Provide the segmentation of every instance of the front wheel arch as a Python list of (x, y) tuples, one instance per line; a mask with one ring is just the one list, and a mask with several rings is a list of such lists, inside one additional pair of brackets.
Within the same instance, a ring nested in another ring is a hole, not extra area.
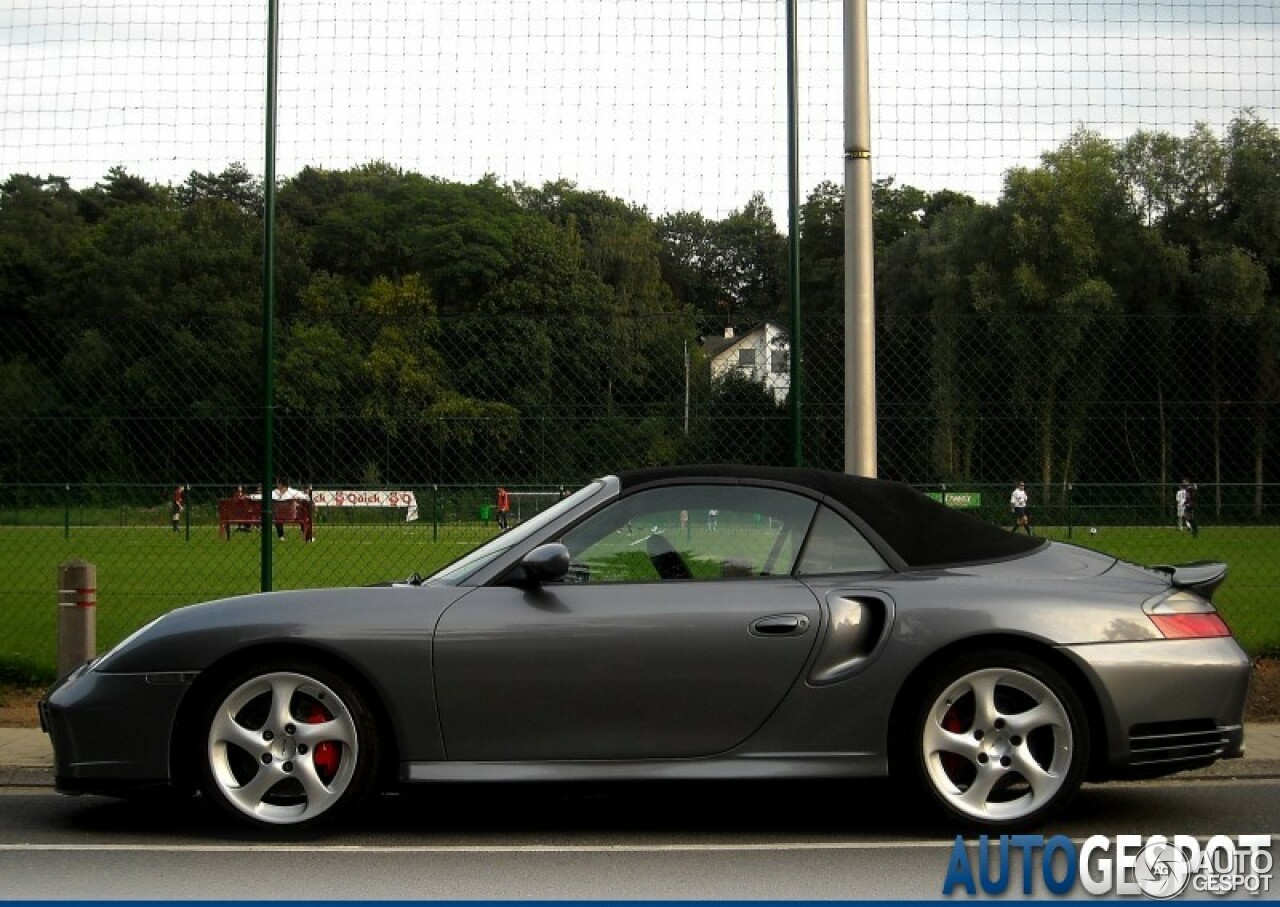
[(202, 748), (192, 753), (192, 761), (198, 763), (202, 789), (209, 800), (235, 819), (278, 832), (298, 832), (329, 823), (363, 802), (376, 786), (380, 731), (362, 692), (346, 675), (309, 659), (277, 658), (245, 665), (238, 673), (229, 673), (206, 700), (197, 720)]
[(211, 705), (211, 697), (232, 677), (252, 668), (282, 661), (304, 661), (318, 665), (341, 676), (355, 687), (371, 712), (379, 733), (379, 764), (376, 771), (375, 788), (383, 789), (395, 786), (398, 770), (398, 734), (383, 700), (367, 677), (347, 661), (326, 650), (303, 645), (267, 644), (239, 651), (214, 663), (200, 673), (182, 700), (170, 746), (170, 767), (173, 786), (182, 792), (194, 792), (200, 785), (199, 759), (203, 744), (202, 716)]

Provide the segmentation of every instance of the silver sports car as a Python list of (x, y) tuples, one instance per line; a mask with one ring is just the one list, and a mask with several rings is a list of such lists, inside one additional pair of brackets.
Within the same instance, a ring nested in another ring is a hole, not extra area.
[(54, 745), (58, 789), (68, 793), (122, 794), (158, 785), (197, 791), (250, 824), (293, 829), (332, 819), (376, 791), (410, 783), (640, 779), (845, 778), (890, 776), (967, 827), (997, 831), (1042, 823), (1088, 779), (1160, 775), (1241, 755), (1249, 662), (1209, 600), (1227, 570), (1221, 563), (1144, 568), (1075, 546), (1016, 535), (941, 506), (903, 485), (806, 469), (718, 466), (650, 469), (599, 479), (427, 578), (372, 587), (269, 593), (185, 607), (167, 614), (63, 680), (40, 706)]

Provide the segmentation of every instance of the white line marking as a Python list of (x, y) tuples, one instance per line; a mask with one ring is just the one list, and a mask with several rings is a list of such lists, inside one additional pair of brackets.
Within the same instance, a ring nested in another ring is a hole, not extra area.
[(266, 844), (244, 845), (220, 844), (199, 845), (135, 844), (70, 844), (48, 843), (0, 844), (0, 852), (90, 852), (233, 853), (258, 852), (264, 853), (463, 854), (530, 853), (648, 853), (871, 850), (902, 849), (941, 849), (953, 847), (953, 839), (944, 841), (862, 842), (793, 842), (726, 844), (586, 845), (363, 845)]

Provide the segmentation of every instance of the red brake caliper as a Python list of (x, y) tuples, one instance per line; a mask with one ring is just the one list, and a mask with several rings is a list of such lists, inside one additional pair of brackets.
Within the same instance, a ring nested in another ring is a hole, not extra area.
[[(340, 748), (335, 742), (325, 741), (315, 744), (312, 758), (318, 776), (323, 783), (328, 784), (337, 774), (341, 756)], [(304, 723), (317, 724), (330, 720), (330, 717), (319, 703), (313, 701), (307, 705), (301, 719)]]
[[(963, 757), (955, 753), (945, 752), (940, 755), (943, 768), (949, 778), (953, 781), (957, 781), (962, 775), (966, 761)], [(953, 733), (961, 733), (964, 729), (964, 724), (956, 708), (953, 704), (944, 716), (942, 723), (943, 729)]]

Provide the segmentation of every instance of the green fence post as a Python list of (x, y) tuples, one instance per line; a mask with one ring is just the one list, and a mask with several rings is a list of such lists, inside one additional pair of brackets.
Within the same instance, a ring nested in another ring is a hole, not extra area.
[(431, 506), (432, 512), (433, 542), (438, 541), (438, 535), (439, 513), (437, 496), (438, 486), (433, 483), (432, 490), (432, 501)]
[(1068, 482), (1066, 486), (1066, 493), (1067, 531), (1067, 538), (1070, 539), (1073, 535), (1073, 521), (1072, 496), (1073, 484)]
[(799, 177), (800, 157), (799, 134), (799, 0), (787, 0), (785, 7), (786, 29), (786, 84), (788, 168), (788, 252), (787, 289), (790, 313), (789, 338), (790, 374), (788, 408), (791, 442), (791, 466), (804, 466), (802, 406), (801, 304), (800, 289), (800, 198)]
[(189, 483), (184, 483), (184, 513), (185, 535), (186, 541), (189, 542), (191, 537), (191, 511), (193, 506), (192, 495), (191, 493), (192, 489)]
[(64, 488), (64, 539), (69, 539), (70, 531), (70, 485), (65, 483)]
[(266, 94), (263, 190), (264, 194), (262, 308), (262, 395), (263, 407), (262, 430), (262, 493), (260, 501), (260, 587), (262, 592), (271, 592), (273, 587), (273, 507), (271, 493), (276, 481), (274, 455), (275, 387), (275, 342), (274, 325), (275, 309), (276, 175), (276, 137), (278, 42), (279, 13), (277, 0), (267, 0), (267, 33)]

